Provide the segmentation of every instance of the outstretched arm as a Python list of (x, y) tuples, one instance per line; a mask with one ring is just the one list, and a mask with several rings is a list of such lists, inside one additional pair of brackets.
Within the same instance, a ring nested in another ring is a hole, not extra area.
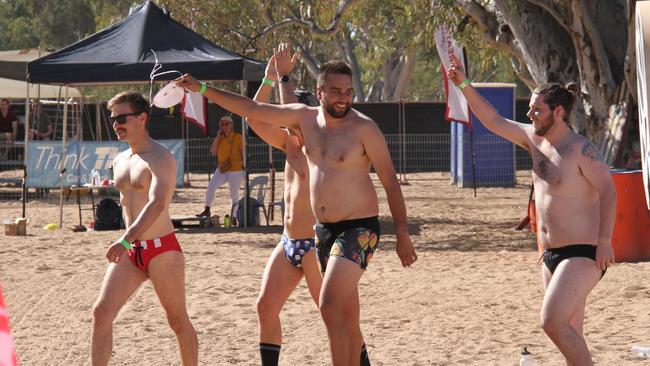
[(526, 130), (530, 127), (528, 125), (509, 120), (501, 116), (493, 106), (480, 95), (467, 79), (459, 61), (455, 55), (451, 54), (451, 63), (447, 75), (450, 80), (461, 89), (472, 111), (478, 118), (484, 126), (496, 134), (501, 136), (529, 150), (529, 139)]
[[(210, 86), (206, 86), (204, 94), (209, 100), (219, 105), (225, 109), (246, 118), (250, 118), (280, 126), (286, 126), (299, 128), (299, 122), (304, 111), (308, 110), (308, 107), (299, 104), (279, 105), (274, 105), (258, 102), (237, 94), (233, 93)], [(188, 74), (186, 74), (177, 80), (176, 84), (194, 92), (200, 92), (202, 85)]]
[(364, 148), (386, 192), (388, 203), (396, 228), (396, 237), (397, 239), (396, 250), (403, 266), (410, 266), (417, 260), (417, 256), (410, 238), (408, 230), (406, 209), (403, 196), (384, 136), (374, 122), (368, 122), (367, 126), (364, 126), (364, 132), (362, 136)]

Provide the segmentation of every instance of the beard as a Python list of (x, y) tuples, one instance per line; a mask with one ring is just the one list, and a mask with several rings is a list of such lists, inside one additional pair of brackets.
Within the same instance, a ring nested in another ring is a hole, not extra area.
[(325, 109), (332, 117), (337, 118), (342, 118), (346, 116), (347, 114), (351, 109), (351, 105), (347, 105), (345, 109), (342, 111), (337, 111), (334, 106), (333, 104), (330, 104), (326, 105)]
[(543, 125), (541, 127), (533, 129), (536, 136), (544, 136), (554, 124), (553, 117), (552, 115), (539, 122)]

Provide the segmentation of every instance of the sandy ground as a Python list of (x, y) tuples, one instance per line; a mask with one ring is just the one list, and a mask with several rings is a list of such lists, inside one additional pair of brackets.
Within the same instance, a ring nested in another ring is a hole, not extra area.
[[(360, 284), (362, 326), (373, 365), (517, 365), (520, 348), (526, 344), (539, 365), (561, 365), (562, 357), (540, 328), (538, 316), (543, 294), (538, 253), (531, 249), (535, 238), (529, 233), (512, 231), (524, 213), (528, 192), (525, 188), (479, 190), (478, 199), (465, 190), (441, 190), (432, 179), (422, 179), (404, 187), (410, 219), (410, 230), (420, 258), (411, 269), (402, 268), (394, 251), (395, 234), (385, 200), (381, 203), (382, 243)], [(69, 229), (78, 222), (76, 206), (71, 200), (64, 207), (64, 229), (52, 231), (42, 229), (46, 223), (58, 221), (58, 199), (28, 203), (28, 237), (5, 237), (0, 245), (0, 280), (4, 289), (19, 360), (22, 365), (88, 365), (91, 324), (91, 310), (107, 266), (104, 254), (110, 241), (119, 237), (120, 231), (74, 233)], [(189, 313), (199, 335), (201, 365), (258, 365), (256, 300), (265, 263), (282, 230), (280, 225), (240, 229), (179, 229), (178, 236), (186, 256), (187, 300)], [(586, 335), (597, 365), (648, 364), (631, 356), (630, 349), (633, 344), (650, 345), (650, 263), (623, 263), (611, 268), (587, 301)], [(179, 365), (176, 342), (149, 282), (132, 297), (115, 322), (113, 365)], [(284, 341), (280, 362), (286, 365), (329, 365), (327, 333), (303, 281), (288, 301), (282, 314)], [(201, 209), (201, 202), (181, 199), (171, 207), (174, 215), (192, 214)], [(0, 218), (20, 217), (20, 202), (0, 203)]]

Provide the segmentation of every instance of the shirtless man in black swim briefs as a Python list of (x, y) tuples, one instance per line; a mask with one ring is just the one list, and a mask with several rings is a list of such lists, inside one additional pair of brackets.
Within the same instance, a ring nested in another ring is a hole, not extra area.
[(530, 151), (533, 161), (533, 179), (537, 212), (538, 237), (545, 250), (543, 255), (542, 274), (546, 291), (541, 311), (541, 321), (544, 331), (560, 350), (569, 365), (593, 365), (592, 359), (583, 335), (583, 325), (586, 298), (604, 274), (605, 270), (615, 262), (611, 242), (615, 218), (616, 192), (608, 167), (593, 144), (585, 138), (572, 131), (568, 124), (577, 89), (574, 83), (564, 86), (558, 83), (545, 84), (535, 89), (530, 99), (528, 116), (533, 125), (519, 123), (503, 118), (477, 91), (466, 77), (457, 59), (452, 54), (452, 61), (447, 76), (461, 89), (472, 110), (483, 124), (492, 131)]
[[(120, 192), (120, 200), (126, 225), (126, 232), (109, 247), (106, 256), (109, 263), (98, 298), (93, 309), (93, 325), (91, 345), (92, 365), (108, 365), (112, 350), (112, 325), (119, 311), (129, 298), (144, 281), (150, 279), (167, 316), (168, 323), (176, 335), (183, 365), (198, 365), (198, 345), (197, 336), (186, 311), (184, 281), (184, 257), (175, 236), (168, 210), (174, 190), (176, 178), (176, 166), (171, 151), (148, 136), (147, 127), (149, 115), (149, 102), (138, 92), (125, 92), (117, 95), (108, 102), (108, 108), (111, 112), (110, 120), (119, 141), (128, 142), (129, 148), (118, 155), (113, 162), (115, 183)], [(161, 342), (160, 338), (146, 341)], [(133, 346), (137, 347), (137, 340), (133, 340)]]
[[(278, 126), (254, 120), (248, 118), (247, 123), (263, 140), (286, 153), (286, 162), (284, 172), (284, 230), (281, 240), (271, 255), (265, 269), (260, 293), (257, 302), (260, 331), (259, 337), (262, 366), (277, 366), (282, 340), (282, 334), (279, 315), (283, 305), (304, 274), (310, 292), (317, 307), (321, 289), (322, 279), (315, 253), (314, 226), (316, 220), (311, 209), (309, 195), (309, 169), (307, 159), (302, 152), (303, 142), (299, 132), (282, 128)], [(290, 75), (297, 59), (296, 53), (292, 57), (290, 45), (283, 43), (278, 46), (268, 63), (263, 81), (254, 99), (255, 101), (268, 102), (275, 84), (279, 84), (280, 98), (282, 104), (299, 102), (294, 94)], [(360, 357), (360, 366), (371, 365), (365, 345), (362, 341)]]
[(405, 204), (384, 136), (373, 120), (351, 108), (353, 91), (350, 66), (342, 62), (330, 61), (322, 65), (317, 81), (317, 97), (322, 105), (318, 107), (310, 107), (300, 104), (272, 105), (256, 102), (241, 96), (211, 87), (205, 87), (187, 74), (176, 82), (190, 91), (205, 90), (205, 96), (229, 111), (253, 119), (299, 130), (304, 138), (303, 151), (307, 158), (309, 169), (311, 207), (318, 222), (316, 228), (318, 257), (324, 275), (319, 304), (322, 317), (328, 332), (332, 365), (359, 366), (359, 347), (361, 339), (358, 283), (374, 253), (379, 240), (378, 199), (369, 171), (372, 165), (386, 192), (388, 203), (396, 228), (396, 250), (403, 266), (411, 266), (417, 259), (408, 231)]

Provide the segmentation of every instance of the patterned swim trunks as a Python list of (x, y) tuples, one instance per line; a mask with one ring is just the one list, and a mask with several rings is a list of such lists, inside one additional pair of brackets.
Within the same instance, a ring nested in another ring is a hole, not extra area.
[(298, 268), (302, 268), (302, 260), (305, 255), (315, 246), (315, 241), (313, 238), (305, 239), (292, 239), (283, 234), (281, 238), (281, 242), (284, 248), (284, 252), (287, 259), (291, 264)]
[(345, 258), (358, 264), (362, 269), (366, 269), (378, 245), (380, 234), (380, 225), (377, 216), (367, 218), (347, 220), (334, 223), (322, 223), (318, 222), (315, 227), (316, 235), (316, 248), (322, 273), (325, 272), (328, 260), (330, 256), (335, 256)]

